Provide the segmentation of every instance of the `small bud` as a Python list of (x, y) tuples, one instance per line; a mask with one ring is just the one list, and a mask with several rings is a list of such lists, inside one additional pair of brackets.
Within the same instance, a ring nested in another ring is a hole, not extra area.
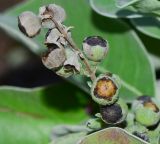
[(32, 38), (33, 37), (35, 36), (40, 32), (41, 28), (41, 23), (39, 18), (33, 13), (29, 11), (25, 11), (27, 12), (24, 12), (20, 15), (18, 17), (18, 26), (21, 31), (22, 32), (27, 36)]
[(126, 117), (128, 112), (128, 108), (125, 102), (123, 101), (121, 100), (123, 99), (119, 99), (117, 103), (111, 104), (113, 105), (100, 106), (100, 111), (102, 119), (105, 123), (110, 124), (116, 124), (120, 123), (124, 121)]
[(103, 123), (101, 119), (99, 118), (92, 118), (88, 120), (86, 124), (86, 126), (90, 129), (94, 130), (98, 130), (102, 128), (103, 127)]
[(105, 41), (102, 37), (96, 36), (90, 36), (92, 37), (87, 37), (83, 42), (83, 50), (87, 58), (92, 61), (99, 62), (104, 59), (104, 58), (106, 55), (108, 51), (108, 45), (107, 41)]
[(63, 67), (56, 71), (56, 74), (62, 77), (67, 78), (73, 75), (73, 71), (68, 71), (63, 65)]
[(93, 83), (91, 90), (92, 99), (96, 102), (101, 105), (109, 105), (114, 103), (118, 98), (119, 91), (120, 87), (119, 80), (118, 76), (117, 76), (113, 74), (111, 75), (103, 74), (98, 77), (97, 78)]
[(42, 26), (45, 28), (50, 28), (48, 29), (55, 28), (55, 24), (53, 23), (52, 18), (54, 18), (57, 22), (61, 23), (65, 20), (66, 16), (65, 10), (61, 7), (57, 5), (53, 4), (50, 4), (47, 6), (40, 7), (39, 11), (39, 15), (41, 19), (42, 23)]
[(160, 120), (160, 111), (157, 105), (153, 102), (151, 98), (147, 98), (147, 96), (142, 96), (144, 97), (139, 97), (138, 99), (133, 102), (132, 108), (135, 114), (135, 117), (136, 121), (145, 126), (153, 126), (157, 124)]
[(62, 48), (49, 48), (49, 49), (46, 54), (42, 57), (42, 61), (45, 66), (49, 69), (55, 70), (56, 69), (61, 68), (59, 67), (63, 66), (64, 62), (65, 62), (66, 58), (65, 50)]

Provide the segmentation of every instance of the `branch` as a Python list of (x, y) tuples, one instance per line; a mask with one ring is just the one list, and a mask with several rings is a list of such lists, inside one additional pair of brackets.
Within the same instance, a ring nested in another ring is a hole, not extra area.
[(60, 23), (58, 23), (53, 17), (51, 18), (54, 23), (56, 27), (59, 31), (61, 33), (62, 33), (65, 39), (69, 44), (72, 48), (73, 50), (78, 51), (79, 55), (80, 58), (86, 67), (87, 70), (89, 74), (92, 81), (94, 81), (96, 78), (95, 72), (93, 72), (90, 65), (88, 61), (85, 57), (81, 50), (77, 47), (76, 43), (74, 42), (72, 38), (68, 37), (68, 34), (67, 33), (63, 28)]

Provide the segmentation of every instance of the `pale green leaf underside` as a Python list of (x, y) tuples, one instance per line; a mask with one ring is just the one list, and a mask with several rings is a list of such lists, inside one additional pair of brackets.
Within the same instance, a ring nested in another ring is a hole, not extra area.
[(130, 134), (126, 131), (120, 128), (112, 127), (114, 128), (107, 128), (103, 130), (99, 131), (89, 135), (82, 139), (80, 143), (78, 144), (94, 144), (92, 143), (97, 144), (126, 144), (124, 143), (129, 144), (149, 144), (144, 141), (143, 141), (136, 137)]
[(76, 133), (70, 134), (57, 138), (57, 140), (53, 141), (50, 143), (48, 144), (126, 144), (148, 144), (148, 143), (129, 133), (125, 130), (117, 127), (110, 127), (112, 128), (107, 128), (93, 133), (88, 135), (85, 135), (85, 132)]
[(77, 144), (78, 141), (80, 141), (80, 139), (84, 137), (86, 134), (85, 132), (82, 132), (78, 133), (72, 133), (65, 136), (63, 136), (59, 138), (56, 140), (54, 140), (48, 144)]
[(147, 35), (156, 38), (160, 39), (160, 22), (158, 18), (154, 17), (141, 16), (140, 18), (138, 15), (138, 17), (134, 14), (130, 13), (129, 10), (130, 9), (134, 10), (133, 7), (131, 7), (129, 6), (135, 3), (140, 0), (115, 0), (110, 1), (102, 0), (97, 1), (95, 0), (89, 0), (92, 2), (90, 2), (93, 9), (98, 13), (105, 16), (114, 18), (121, 17), (125, 17), (132, 18), (130, 19), (133, 24), (138, 30)]
[[(86, 36), (95, 35), (99, 35), (103, 37), (109, 41), (110, 49), (108, 55), (99, 68), (99, 71), (102, 72), (110, 71), (114, 73), (119, 75), (122, 80), (122, 87), (120, 95), (124, 98), (129, 101), (142, 94), (146, 94), (154, 96), (155, 92), (155, 76), (152, 68), (149, 61), (147, 54), (143, 45), (135, 33), (124, 23), (122, 21), (105, 18), (99, 15), (92, 11), (88, 4), (86, 0), (76, 0), (78, 1), (70, 0), (59, 0), (55, 2), (65, 8), (67, 15), (66, 25), (72, 25), (76, 28), (73, 30), (73, 37), (80, 47), (83, 40)], [(36, 0), (27, 2), (23, 5), (15, 7), (15, 9), (8, 11), (7, 15), (15, 16), (19, 15), (23, 11), (28, 10), (32, 10), (36, 12), (38, 11), (38, 6), (42, 5), (41, 1)], [(39, 45), (39, 52), (33, 49), (34, 52), (38, 53), (46, 49), (43, 45), (44, 37), (44, 30), (41, 35), (34, 39), (34, 42), (30, 39), (25, 39), (26, 43), (28, 41)], [(5, 28), (4, 24), (13, 29), (18, 33), (17, 22), (17, 18), (11, 20), (15, 23), (12, 25), (7, 21), (0, 22), (2, 28)], [(88, 87), (80, 83), (86, 83), (86, 80), (76, 78), (75, 82), (73, 83), (82, 82), (77, 84), (87, 90)], [(19, 36), (20, 40), (24, 43), (24, 40)], [(44, 2), (48, 3), (52, 1), (49, 0)], [(30, 44), (30, 50), (32, 47)]]
[[(26, 89), (11, 87), (0, 87), (0, 143), (3, 144), (46, 144), (50, 142), (51, 132), (54, 126), (58, 124), (69, 124), (80, 123), (88, 118), (88, 117), (84, 110), (85, 103), (87, 96), (81, 91), (75, 87), (66, 83), (52, 86), (46, 88)], [(62, 90), (63, 86), (65, 93), (65, 95)], [(83, 99), (83, 103), (78, 99)], [(60, 101), (63, 100), (65, 101)]]

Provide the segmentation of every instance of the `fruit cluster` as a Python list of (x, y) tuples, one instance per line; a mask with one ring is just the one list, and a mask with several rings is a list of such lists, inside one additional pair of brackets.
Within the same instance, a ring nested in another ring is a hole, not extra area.
[[(73, 27), (68, 27), (63, 24), (66, 16), (64, 9), (59, 6), (54, 4), (51, 4), (47, 6), (40, 7), (38, 16), (31, 12), (30, 11), (24, 12), (18, 17), (18, 25), (20, 30), (27, 36), (31, 38), (39, 34), (39, 33), (43, 27), (49, 30), (46, 34), (44, 43), (47, 48), (46, 52), (43, 54), (42, 59), (43, 64), (49, 69), (55, 72), (56, 74), (66, 78), (78, 74), (89, 76), (92, 82), (88, 85), (91, 87), (91, 96), (94, 101), (99, 104), (100, 108), (100, 113), (96, 114), (96, 118), (92, 119), (87, 122), (87, 127), (91, 130), (97, 130), (103, 128), (107, 126), (118, 126), (123, 123), (127, 121), (125, 128), (133, 134), (147, 141), (154, 141), (156, 138), (150, 138), (149, 133), (149, 127), (157, 126), (160, 120), (160, 113), (159, 106), (150, 98), (146, 96), (142, 96), (140, 97), (132, 103), (132, 107), (129, 111), (127, 104), (123, 100), (119, 98), (119, 94), (121, 86), (120, 78), (117, 75), (107, 72), (96, 77), (96, 73), (98, 64), (104, 59), (107, 54), (109, 47), (108, 42), (99, 36), (91, 36), (84, 39), (82, 46), (82, 52), (76, 45), (72, 38), (71, 29)], [(159, 135), (160, 129), (160, 125), (156, 130), (155, 135)], [(155, 134), (151, 133), (152, 137)]]

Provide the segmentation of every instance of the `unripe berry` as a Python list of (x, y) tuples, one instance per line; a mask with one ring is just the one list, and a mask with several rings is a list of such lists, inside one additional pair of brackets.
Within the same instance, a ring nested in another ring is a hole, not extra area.
[(104, 58), (106, 55), (108, 51), (108, 45), (107, 41), (102, 38), (103, 37), (97, 36), (90, 36), (92, 37), (87, 37), (83, 42), (83, 50), (87, 58), (92, 61), (99, 62), (104, 59)]
[(152, 100), (152, 99), (146, 96), (141, 96), (143, 97), (140, 97), (136, 100), (133, 102), (132, 108), (135, 114), (135, 117), (136, 121), (145, 126), (153, 126), (157, 124), (160, 120), (160, 111), (158, 107)]

